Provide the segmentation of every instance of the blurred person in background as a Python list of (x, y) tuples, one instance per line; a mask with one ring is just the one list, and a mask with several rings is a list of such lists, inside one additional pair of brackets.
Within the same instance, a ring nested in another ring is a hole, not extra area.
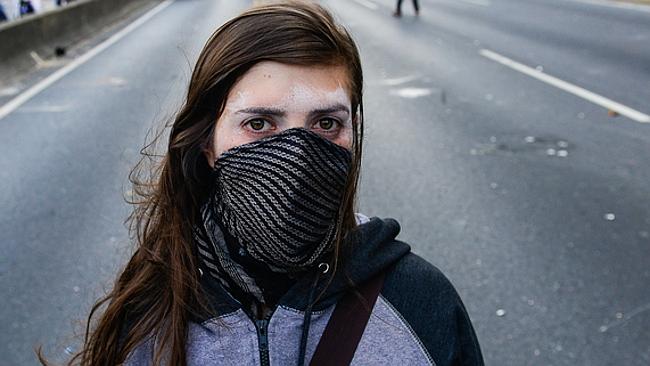
[(159, 165), (147, 166), (147, 154), (130, 175), (138, 198), (130, 219), (136, 249), (111, 292), (91, 309), (84, 346), (69, 364), (92, 365), (300, 365), (311, 364), (483, 366), (480, 347), (465, 307), (451, 283), (436, 267), (411, 252), (409, 245), (395, 238), (401, 229), (395, 220), (367, 216), (355, 212), (363, 139), (362, 68), (356, 44), (348, 33), (322, 6), (309, 2), (287, 1), (251, 8), (214, 31), (200, 54), (189, 83), (186, 101), (172, 123), (166, 152)]
[[(402, 14), (401, 9), (403, 1), (404, 0), (397, 0), (396, 9), (394, 13), (393, 12), (393, 16), (397, 17), (401, 17)], [(420, 9), (419, 5), (418, 0), (412, 0), (413, 6), (415, 11), (415, 15), (419, 15), (419, 11)]]
[(20, 0), (19, 7), (20, 11), (20, 15), (23, 16), (35, 13), (35, 10), (30, 0)]
[(0, 4), (0, 22), (7, 21), (8, 19), (4, 11), (4, 8), (1, 2)]
[(20, 16), (19, 9), (20, 8), (19, 4), (19, 0), (0, 0), (0, 5), (2, 6), (3, 10), (4, 13), (8, 21), (10, 21)]

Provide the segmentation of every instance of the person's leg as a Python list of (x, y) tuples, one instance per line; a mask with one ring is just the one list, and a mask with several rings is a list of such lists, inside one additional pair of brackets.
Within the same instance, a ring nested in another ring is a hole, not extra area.
[(404, 0), (397, 0), (397, 4), (395, 12), (392, 14), (397, 17), (401, 16), (401, 9), (402, 1)]
[(413, 7), (414, 5), (416, 15), (419, 15), (419, 8), (420, 10), (418, 0), (413, 0)]

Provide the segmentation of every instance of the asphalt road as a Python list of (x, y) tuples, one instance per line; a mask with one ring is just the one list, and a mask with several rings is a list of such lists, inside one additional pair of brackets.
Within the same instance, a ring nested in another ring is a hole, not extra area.
[[(421, 0), (422, 14), (414, 18), (409, 1), (405, 1), (402, 19), (392, 18), (393, 0), (323, 0), (351, 30), (361, 49), (365, 74), (366, 145), (359, 210), (370, 216), (394, 217), (403, 225), (400, 237), (449, 276), (465, 301), (489, 365), (649, 365), (650, 355), (650, 125), (624, 116), (611, 116), (600, 106), (486, 57), (487, 50), (617, 102), (648, 116), (650, 110), (650, 11), (595, 3), (559, 0)], [(218, 25), (247, 6), (248, 1), (175, 1), (130, 33), (23, 104), (0, 121), (0, 321), (0, 365), (36, 365), (32, 349), (41, 342), (55, 361), (77, 347), (71, 331), (83, 318), (93, 300), (107, 287), (130, 251), (123, 221), (130, 210), (121, 197), (129, 189), (127, 177), (149, 130), (178, 109), (194, 61), (205, 40)]]

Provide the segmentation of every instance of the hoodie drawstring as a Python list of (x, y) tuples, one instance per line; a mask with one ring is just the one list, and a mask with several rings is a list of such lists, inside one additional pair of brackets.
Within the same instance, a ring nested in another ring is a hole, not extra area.
[(326, 274), (329, 270), (329, 265), (326, 263), (320, 263), (318, 266), (318, 270), (314, 281), (311, 287), (309, 296), (308, 301), (308, 305), (305, 311), (303, 320), (301, 340), (300, 344), (298, 366), (304, 366), (306, 353), (306, 347), (309, 334), (309, 330), (311, 322), (311, 317), (315, 292), (319, 280), (322, 274)]

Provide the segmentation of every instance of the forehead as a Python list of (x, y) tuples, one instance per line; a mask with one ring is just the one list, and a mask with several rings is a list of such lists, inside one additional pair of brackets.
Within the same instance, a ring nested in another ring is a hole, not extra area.
[(321, 104), (334, 102), (350, 104), (349, 80), (345, 66), (307, 66), (289, 65), (276, 62), (265, 61), (257, 64), (250, 69), (235, 83), (228, 96), (227, 107), (229, 109), (253, 105), (306, 107), (311, 105), (316, 106)]

